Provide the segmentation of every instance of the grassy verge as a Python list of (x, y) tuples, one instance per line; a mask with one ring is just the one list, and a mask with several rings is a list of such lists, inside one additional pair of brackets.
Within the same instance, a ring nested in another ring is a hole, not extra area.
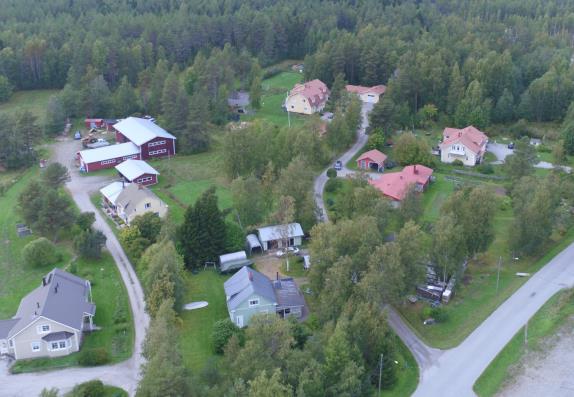
[(185, 303), (196, 301), (208, 301), (207, 307), (190, 311), (182, 311), (180, 316), (182, 321), (181, 346), (182, 353), (186, 366), (195, 372), (201, 370), (211, 357), (218, 358), (213, 351), (211, 336), (213, 326), (215, 322), (229, 317), (227, 310), (225, 295), (223, 288), (223, 283), (229, 276), (220, 275), (215, 270), (204, 270), (195, 275), (186, 271), (186, 288)]
[(528, 345), (525, 345), (523, 330), (519, 331), (491, 363), (476, 382), (474, 386), (474, 390), (480, 397), (487, 397), (495, 395), (502, 385), (511, 375), (509, 370), (524, 356), (528, 349), (537, 349), (545, 339), (554, 335), (557, 329), (564, 325), (568, 319), (574, 315), (574, 290), (566, 290), (558, 293), (547, 302), (531, 319), (528, 324), (528, 336), (527, 341)]
[[(448, 315), (448, 321), (430, 326), (423, 326), (421, 315), (423, 303), (405, 305), (397, 308), (418, 335), (430, 346), (443, 349), (451, 348), (459, 344), (502, 303), (527, 281), (527, 278), (517, 277), (515, 272), (522, 272), (535, 273), (571, 243), (574, 242), (574, 229), (571, 229), (560, 242), (555, 243), (544, 256), (536, 258), (522, 258), (517, 261), (504, 261), (500, 273), (499, 291), (496, 291), (496, 281), (497, 277), (496, 266), (479, 263), (469, 266), (462, 283), (457, 286), (456, 295), (449, 305), (445, 305), (444, 309)], [(498, 234), (500, 240), (510, 233), (510, 224), (499, 218), (500, 228)], [(497, 250), (506, 244), (495, 240), (490, 249)]]
[(412, 395), (418, 385), (419, 377), (419, 369), (415, 359), (401, 340), (395, 335), (395, 352), (397, 364), (397, 381), (391, 389), (381, 391), (380, 397), (407, 397)]
[[(116, 363), (127, 359), (132, 355), (134, 336), (134, 326), (126, 289), (113, 259), (109, 253), (105, 253), (101, 260), (88, 260), (80, 259), (73, 265), (69, 266), (66, 270), (71, 271), (78, 275), (91, 281), (93, 301), (96, 305), (96, 313), (93, 323), (103, 329), (86, 335), (82, 345), (82, 350), (97, 348), (105, 348), (110, 358), (110, 363)], [(11, 368), (12, 373), (30, 372), (55, 369), (78, 365), (78, 360), (82, 351), (67, 356), (54, 358), (42, 358), (30, 360), (18, 360)]]
[(287, 271), (286, 260), (283, 260), (281, 266), (281, 273), (287, 276), (292, 277), (304, 277), (308, 276), (308, 271), (304, 269), (304, 262), (302, 257), (298, 256), (291, 256), (289, 259), (289, 271)]

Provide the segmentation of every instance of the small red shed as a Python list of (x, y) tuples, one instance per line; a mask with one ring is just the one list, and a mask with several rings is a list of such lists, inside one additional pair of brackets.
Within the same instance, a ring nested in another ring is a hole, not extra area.
[(159, 172), (146, 162), (141, 160), (129, 159), (114, 167), (126, 182), (135, 183), (146, 186), (158, 183), (158, 178)]
[(383, 171), (385, 163), (387, 156), (383, 153), (378, 150), (374, 149), (362, 154), (357, 160), (357, 168), (365, 170), (371, 170), (373, 169), (377, 171)]

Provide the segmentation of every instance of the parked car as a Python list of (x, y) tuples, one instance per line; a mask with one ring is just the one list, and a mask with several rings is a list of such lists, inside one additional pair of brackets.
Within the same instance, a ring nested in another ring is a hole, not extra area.
[(281, 249), (276, 252), (276, 256), (278, 257), (282, 257), (288, 253), (290, 253), (296, 255), (299, 253), (299, 249), (296, 247), (288, 247), (285, 249)]
[(92, 149), (108, 146), (111, 144), (106, 140), (101, 138), (99, 138), (94, 142), (88, 143), (86, 146), (87, 148)]
[(342, 162), (339, 160), (337, 160), (334, 165), (334, 169), (338, 171), (342, 170)]
[(508, 149), (514, 149), (515, 145), (513, 142), (510, 142), (507, 146)]
[(82, 138), (80, 131), (76, 131), (74, 135), (74, 139), (77, 140), (83, 139)]

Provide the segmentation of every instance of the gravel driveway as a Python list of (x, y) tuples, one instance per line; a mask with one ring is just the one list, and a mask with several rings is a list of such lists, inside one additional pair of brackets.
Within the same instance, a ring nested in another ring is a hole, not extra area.
[(503, 144), (491, 142), (490, 141), (487, 145), (487, 152), (491, 152), (492, 153), (496, 156), (497, 160), (497, 161), (501, 163), (505, 161), (506, 157), (510, 155), (514, 152), (512, 149), (508, 149), (507, 144)]
[(141, 348), (149, 323), (149, 318), (145, 310), (145, 304), (143, 290), (132, 266), (111, 229), (90, 200), (90, 193), (96, 191), (110, 181), (109, 177), (79, 175), (74, 163), (74, 154), (81, 149), (79, 142), (67, 138), (53, 145), (53, 159), (67, 166), (70, 170), (71, 180), (66, 186), (80, 210), (94, 212), (96, 216), (95, 227), (103, 232), (107, 238), (106, 247), (114, 259), (127, 290), (135, 325), (134, 352), (131, 358), (119, 364), (89, 368), (70, 368), (47, 372), (14, 375), (10, 375), (7, 370), (6, 362), (0, 361), (0, 396), (21, 397), (37, 396), (43, 388), (57, 387), (62, 392), (68, 391), (76, 384), (95, 379), (100, 379), (105, 383), (126, 389), (131, 396), (135, 395), (140, 374), (140, 369), (145, 360), (141, 354)]

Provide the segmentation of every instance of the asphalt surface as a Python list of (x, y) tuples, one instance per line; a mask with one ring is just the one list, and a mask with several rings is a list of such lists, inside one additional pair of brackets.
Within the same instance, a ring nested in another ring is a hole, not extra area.
[(494, 312), (468, 337), (457, 347), (446, 351), (430, 366), (421, 370), (421, 377), (419, 385), (414, 395), (423, 397), (432, 396), (451, 397), (474, 396), (472, 389), (474, 383), (495, 357), (506, 345), (514, 335), (522, 329), (530, 318), (535, 314), (546, 301), (561, 289), (574, 286), (574, 269), (572, 262), (574, 255), (574, 244), (571, 244), (532, 277)]
[(96, 217), (95, 227), (103, 232), (107, 238), (106, 247), (115, 261), (127, 290), (135, 326), (134, 351), (131, 358), (119, 364), (88, 368), (71, 368), (46, 372), (14, 375), (10, 375), (5, 361), (0, 361), (0, 396), (21, 397), (37, 396), (43, 388), (57, 387), (61, 393), (69, 391), (76, 384), (95, 379), (101, 379), (104, 383), (123, 388), (131, 396), (135, 395), (140, 375), (140, 368), (145, 361), (141, 354), (142, 346), (149, 323), (149, 317), (145, 311), (145, 303), (142, 287), (132, 266), (111, 229), (90, 200), (90, 193), (96, 191), (110, 181), (108, 177), (86, 176), (79, 175), (73, 161), (76, 151), (80, 149), (80, 143), (72, 140), (63, 140), (53, 146), (54, 153), (53, 159), (67, 166), (70, 171), (71, 179), (66, 186), (80, 210), (94, 212)]

